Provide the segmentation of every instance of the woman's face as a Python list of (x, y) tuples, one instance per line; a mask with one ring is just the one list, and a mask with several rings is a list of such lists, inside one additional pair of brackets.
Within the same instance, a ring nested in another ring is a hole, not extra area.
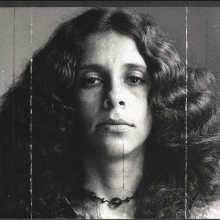
[(152, 121), (152, 117), (148, 102), (148, 94), (150, 87), (150, 79), (145, 62), (137, 49), (135, 42), (130, 38), (124, 35), (121, 35), (115, 32), (105, 32), (91, 35), (86, 42), (84, 46), (82, 56), (77, 69), (75, 85), (75, 95), (76, 111), (79, 117), (80, 123), (80, 129), (81, 139), (86, 147), (86, 149), (101, 155), (106, 155), (114, 157), (123, 156), (143, 147), (143, 145), (148, 136), (151, 129)]

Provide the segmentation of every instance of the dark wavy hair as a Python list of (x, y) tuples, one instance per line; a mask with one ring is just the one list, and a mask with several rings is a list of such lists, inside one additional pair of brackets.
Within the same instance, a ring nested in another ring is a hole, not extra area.
[[(218, 163), (220, 154), (219, 146), (220, 142), (218, 117), (219, 95), (214, 77), (207, 69), (195, 69), (187, 67), (182, 63), (172, 43), (164, 33), (148, 14), (138, 15), (128, 10), (116, 9), (94, 8), (87, 11), (60, 25), (55, 31), (47, 43), (34, 54), (33, 61), (28, 63), (20, 78), (1, 99), (0, 122), (0, 178), (0, 217), (17, 217), (28, 218), (32, 215), (39, 218), (60, 217), (79, 217), (73, 207), (80, 207), (86, 209), (82, 202), (84, 193), (82, 163), (79, 153), (80, 143), (78, 139), (77, 119), (73, 107), (74, 79), (77, 62), (81, 55), (83, 46), (91, 34), (108, 31), (114, 31), (120, 34), (128, 36), (134, 40), (139, 51), (147, 64), (152, 83), (149, 95), (149, 101), (153, 116), (153, 127), (147, 142), (146, 159), (141, 182), (137, 190), (137, 209), (134, 217), (141, 218), (184, 218), (189, 215), (189, 211), (198, 200), (207, 204), (217, 199), (219, 195), (219, 178), (220, 172)], [(32, 173), (30, 173), (30, 165), (32, 161)], [(30, 182), (33, 189), (30, 193)]]

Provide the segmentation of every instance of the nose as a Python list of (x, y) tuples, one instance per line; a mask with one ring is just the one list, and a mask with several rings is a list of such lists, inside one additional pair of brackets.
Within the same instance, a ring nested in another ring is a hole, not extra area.
[(126, 106), (126, 103), (125, 99), (126, 99), (123, 87), (121, 85), (117, 84), (110, 86), (110, 88), (106, 88), (106, 90), (104, 98), (104, 108), (115, 108), (122, 107), (122, 108)]

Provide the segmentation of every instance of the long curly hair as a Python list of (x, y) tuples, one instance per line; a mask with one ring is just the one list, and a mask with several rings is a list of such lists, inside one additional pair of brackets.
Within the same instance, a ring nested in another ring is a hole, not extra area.
[[(79, 207), (86, 212), (86, 207), (82, 202), (85, 191), (83, 184), (82, 160), (79, 156), (80, 141), (78, 139), (77, 119), (73, 107), (75, 68), (85, 42), (91, 34), (108, 31), (114, 31), (120, 34), (128, 36), (134, 40), (138, 50), (147, 64), (152, 84), (149, 93), (149, 101), (153, 116), (153, 124), (151, 132), (147, 140), (146, 159), (141, 182), (137, 190), (137, 209), (134, 217), (141, 218), (185, 218), (196, 201), (203, 201), (205, 205), (217, 199), (219, 195), (219, 187), (220, 173), (218, 161), (220, 156), (219, 113), (219, 95), (214, 77), (207, 69), (195, 69), (187, 67), (181, 61), (172, 43), (164, 33), (148, 14), (138, 15), (128, 10), (120, 9), (93, 8), (70, 20), (60, 25), (51, 36), (47, 43), (34, 54), (33, 61), (28, 63), (20, 78), (1, 99), (0, 122), (0, 180), (0, 216), (28, 218), (32, 215), (39, 218), (60, 217), (79, 217), (73, 207)], [(32, 183), (32, 192), (29, 190)]]

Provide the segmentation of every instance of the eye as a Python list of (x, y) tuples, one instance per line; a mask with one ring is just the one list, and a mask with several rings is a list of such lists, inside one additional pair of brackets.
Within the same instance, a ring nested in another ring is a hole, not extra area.
[(92, 86), (98, 84), (102, 82), (102, 80), (96, 77), (88, 77), (84, 79), (82, 83), (84, 86)]
[(131, 84), (135, 84), (142, 83), (144, 80), (141, 78), (136, 76), (132, 76), (128, 78), (128, 82)]

